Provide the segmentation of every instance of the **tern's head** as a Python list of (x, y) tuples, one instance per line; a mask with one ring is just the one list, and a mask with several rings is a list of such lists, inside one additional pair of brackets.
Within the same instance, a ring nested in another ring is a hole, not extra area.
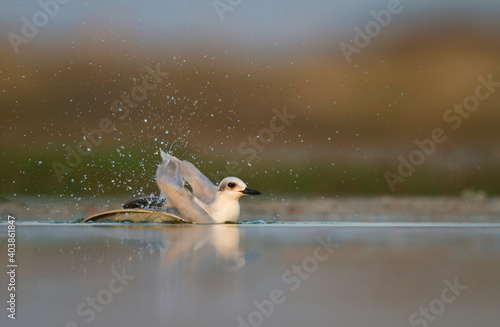
[(237, 199), (243, 195), (258, 195), (262, 193), (258, 191), (253, 189), (248, 188), (244, 182), (238, 178), (234, 177), (227, 177), (220, 182), (218, 190), (219, 194), (233, 198)]

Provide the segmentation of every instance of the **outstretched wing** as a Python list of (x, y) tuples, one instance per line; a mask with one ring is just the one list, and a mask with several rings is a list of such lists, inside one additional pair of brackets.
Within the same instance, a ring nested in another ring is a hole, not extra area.
[(217, 193), (218, 188), (202, 173), (192, 164), (186, 161), (182, 161), (173, 156), (169, 155), (161, 150), (161, 155), (164, 160), (169, 159), (174, 161), (178, 163), (179, 167), (184, 179), (189, 183), (193, 190), (194, 195), (199, 199), (206, 204), (210, 203), (214, 201)]
[(173, 157), (162, 152), (163, 161), (160, 165), (157, 171), (157, 183), (160, 189), (167, 198), (170, 203), (177, 208), (182, 215), (184, 217), (200, 223), (213, 223), (215, 221), (208, 212), (203, 205), (188, 189), (184, 187), (184, 181), (179, 166), (178, 160), (173, 160)]

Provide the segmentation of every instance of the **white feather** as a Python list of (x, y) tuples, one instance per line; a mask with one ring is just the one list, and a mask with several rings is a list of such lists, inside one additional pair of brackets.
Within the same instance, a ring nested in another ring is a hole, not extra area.
[[(221, 183), (220, 188), (218, 188), (192, 164), (186, 161), (182, 161), (160, 150), (160, 153), (163, 160), (157, 171), (157, 183), (160, 189), (166, 197), (170, 205), (173, 205), (181, 214), (184, 218), (194, 222), (207, 223), (232, 221), (236, 222), (239, 216), (240, 210), (238, 199), (245, 194), (244, 190), (249, 190), (243, 181), (235, 177), (229, 177), (224, 179)], [(192, 192), (184, 186), (184, 180), (189, 183), (193, 191)], [(231, 183), (231, 187), (227, 186)]]

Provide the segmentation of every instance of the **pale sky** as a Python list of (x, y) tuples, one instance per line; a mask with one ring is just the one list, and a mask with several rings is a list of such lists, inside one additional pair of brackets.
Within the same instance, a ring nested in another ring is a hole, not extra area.
[[(351, 32), (353, 27), (359, 24), (363, 24), (371, 19), (370, 11), (385, 9), (389, 1), (375, 0), (332, 0), (328, 1), (286, 0), (267, 1), (261, 0), (241, 0), (239, 5), (230, 7), (233, 11), (225, 11), (222, 22), (214, 7), (214, 0), (178, 1), (146, 0), (140, 1), (97, 0), (82, 1), (73, 0), (64, 5), (59, 5), (59, 10), (49, 21), (37, 38), (77, 37), (81, 32), (91, 28), (97, 28), (121, 35), (127, 33), (148, 41), (157, 40), (157, 34), (173, 36), (182, 35), (204, 36), (217, 39), (232, 39), (243, 42), (259, 40), (263, 42), (296, 42), (320, 35), (340, 36)], [(395, 19), (399, 20), (398, 24), (407, 23), (426, 25), (452, 20), (499, 29), (500, 1), (494, 0), (439, 0), (401, 0), (401, 5), (404, 9)], [(10, 32), (20, 34), (22, 25), (21, 16), (31, 19), (41, 8), (37, 1), (17, 1), (1, 0), (0, 5), (0, 30), (3, 36), (0, 43), (2, 47), (9, 45), (6, 35)], [(226, 4), (227, 0), (220, 0)]]

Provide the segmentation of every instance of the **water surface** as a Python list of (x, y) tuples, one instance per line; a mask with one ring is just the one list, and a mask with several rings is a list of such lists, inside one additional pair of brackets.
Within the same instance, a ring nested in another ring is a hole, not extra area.
[[(498, 326), (500, 297), (500, 224), (395, 224), (303, 223), (216, 225), (84, 224), (18, 222), (17, 227), (17, 285), (18, 312), (16, 321), (8, 320), (5, 308), (0, 315), (0, 326), (141, 326), (284, 326), (411, 326), (408, 318), (421, 307), (434, 305), (433, 326), (474, 326)], [(440, 302), (443, 291), (448, 285), (446, 281), (467, 287), (457, 296), (445, 292), (452, 303)], [(0, 255), (7, 256), (7, 224), (0, 224)], [(0, 293), (3, 299), (7, 297), (3, 273)], [(413, 316), (413, 325), (422, 325), (424, 317)]]

